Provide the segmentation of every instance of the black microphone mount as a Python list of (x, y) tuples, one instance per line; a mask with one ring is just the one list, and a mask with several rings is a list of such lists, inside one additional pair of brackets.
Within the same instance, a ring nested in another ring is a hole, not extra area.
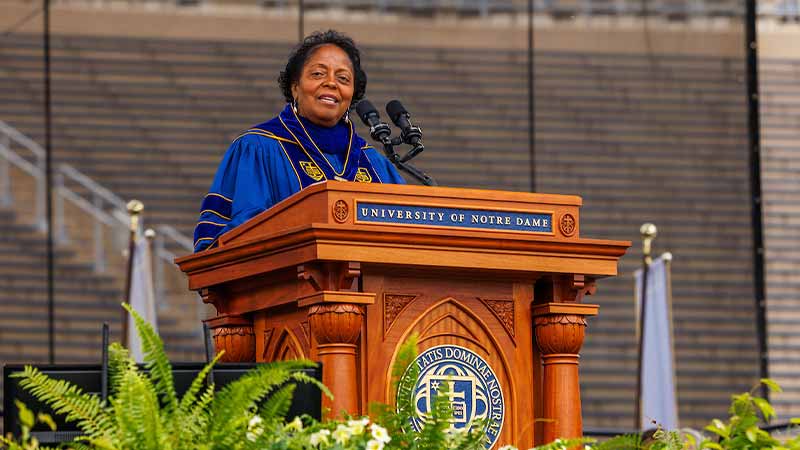
[[(392, 120), (401, 130), (401, 137), (391, 137), (391, 129), (388, 124), (381, 122), (379, 114), (369, 100), (363, 99), (356, 106), (357, 113), (366, 126), (370, 127), (370, 136), (376, 141), (381, 143), (386, 157), (400, 170), (406, 172), (426, 186), (437, 186), (436, 181), (425, 173), (407, 162), (412, 159), (424, 150), (421, 128), (410, 124), (410, 115), (398, 101), (394, 100), (387, 105), (387, 112), (392, 115), (389, 111), (389, 105), (397, 104), (402, 111)], [(403, 144), (407, 144), (413, 146), (405, 155), (401, 156), (393, 148)], [(398, 107), (393, 106), (392, 112)]]

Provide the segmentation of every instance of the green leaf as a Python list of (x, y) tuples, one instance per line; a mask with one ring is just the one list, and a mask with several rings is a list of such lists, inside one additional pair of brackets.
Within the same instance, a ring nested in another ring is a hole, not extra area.
[(33, 412), (26, 407), (21, 401), (15, 399), (15, 405), (17, 406), (19, 413), (19, 419), (22, 426), (29, 429), (34, 427), (35, 422), (35, 418)]
[(41, 423), (46, 424), (51, 430), (52, 431), (56, 431), (57, 428), (55, 423), (50, 415), (42, 413), (38, 413), (40, 414), (37, 414), (37, 420)]
[(769, 420), (777, 415), (774, 409), (768, 401), (762, 398), (753, 398), (753, 401), (760, 410), (765, 420), (769, 421)]
[(767, 378), (762, 378), (761, 380), (760, 378), (760, 383), (767, 386), (772, 392), (782, 392), (782, 388), (780, 387), (778, 383), (771, 379)]
[(757, 442), (757, 428), (755, 427), (749, 427), (745, 432), (746, 436), (749, 441), (753, 443)]
[(800, 424), (800, 418), (791, 418), (790, 421), (791, 424)]
[(730, 431), (728, 427), (724, 423), (718, 419), (714, 419), (711, 424), (705, 427), (705, 430), (709, 431), (727, 439), (730, 435)]

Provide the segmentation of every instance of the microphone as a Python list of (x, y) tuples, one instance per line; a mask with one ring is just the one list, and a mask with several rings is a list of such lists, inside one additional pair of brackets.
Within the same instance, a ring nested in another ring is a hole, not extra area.
[(368, 99), (362, 99), (356, 106), (356, 112), (366, 126), (370, 127), (370, 135), (373, 139), (382, 143), (391, 135), (391, 128), (385, 123), (381, 122), (379, 114), (374, 105)]
[(406, 143), (413, 146), (417, 146), (420, 142), (422, 138), (422, 132), (421, 128), (412, 124), (410, 120), (411, 116), (409, 112), (405, 108), (399, 100), (391, 100), (386, 106), (386, 111), (393, 123), (401, 129), (401, 139)]

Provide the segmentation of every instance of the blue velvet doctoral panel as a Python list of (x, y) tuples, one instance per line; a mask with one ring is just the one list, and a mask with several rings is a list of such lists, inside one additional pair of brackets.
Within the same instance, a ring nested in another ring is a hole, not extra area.
[(277, 117), (248, 130), (234, 140), (220, 163), (212, 185), (202, 203), (200, 215), (194, 234), (196, 252), (215, 246), (219, 236), (302, 189), (321, 181), (336, 180), (375, 183), (406, 184), (403, 179), (387, 159), (355, 133), (351, 122), (342, 121), (330, 128), (318, 126), (298, 116), (289, 105)]

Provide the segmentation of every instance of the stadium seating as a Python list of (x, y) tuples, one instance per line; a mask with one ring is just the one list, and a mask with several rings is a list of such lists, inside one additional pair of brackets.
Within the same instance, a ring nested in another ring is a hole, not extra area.
[(760, 73), (761, 93), (762, 157), (762, 180), (764, 204), (764, 230), (766, 247), (767, 305), (769, 340), (770, 376), (780, 381), (786, 392), (775, 396), (774, 401), (785, 416), (800, 416), (800, 383), (797, 376), (800, 363), (800, 331), (797, 326), (800, 315), (800, 221), (800, 131), (800, 75), (797, 70), (800, 65), (800, 61), (767, 59), (761, 61), (762, 69)]
[[(683, 423), (694, 426), (725, 413), (731, 392), (749, 389), (759, 375), (752, 282), (747, 142), (742, 60), (720, 58), (538, 51), (536, 55), (534, 171), (537, 191), (583, 195), (582, 235), (634, 240), (634, 247), (621, 265), (619, 278), (601, 282), (596, 302), (601, 304), (601, 315), (591, 321), (582, 361), (584, 424), (595, 427), (631, 426), (636, 366), (631, 272), (639, 266), (638, 227), (645, 220), (657, 223), (661, 232), (656, 248), (674, 252), (673, 289), (679, 396)], [(53, 61), (54, 143), (56, 160), (70, 163), (123, 198), (139, 198), (146, 203), (148, 224), (166, 223), (191, 236), (197, 209), (227, 144), (243, 129), (269, 118), (284, 104), (274, 81), (290, 49), (287, 44), (219, 42), (55, 36)], [(370, 79), (368, 94), (376, 105), (400, 97), (424, 129), (427, 150), (416, 162), (444, 185), (526, 191), (531, 185), (527, 111), (526, 56), (525, 52), (366, 47), (364, 59)], [(797, 244), (797, 160), (787, 128), (800, 112), (800, 104), (777, 95), (788, 82), (800, 79), (790, 63), (765, 62), (765, 91), (774, 95), (765, 99), (765, 181), (771, 317), (771, 341), (777, 378), (789, 387), (782, 408), (800, 400), (800, 385), (792, 382), (800, 336), (787, 319), (798, 317)], [(41, 51), (37, 36), (13, 35), (0, 42), (0, 117), (36, 140), (42, 142)], [(20, 226), (11, 212), (3, 217), (12, 228)], [(79, 301), (96, 302), (101, 297), (89, 293)], [(19, 232), (8, 237), (32, 239), (36, 236)]]

